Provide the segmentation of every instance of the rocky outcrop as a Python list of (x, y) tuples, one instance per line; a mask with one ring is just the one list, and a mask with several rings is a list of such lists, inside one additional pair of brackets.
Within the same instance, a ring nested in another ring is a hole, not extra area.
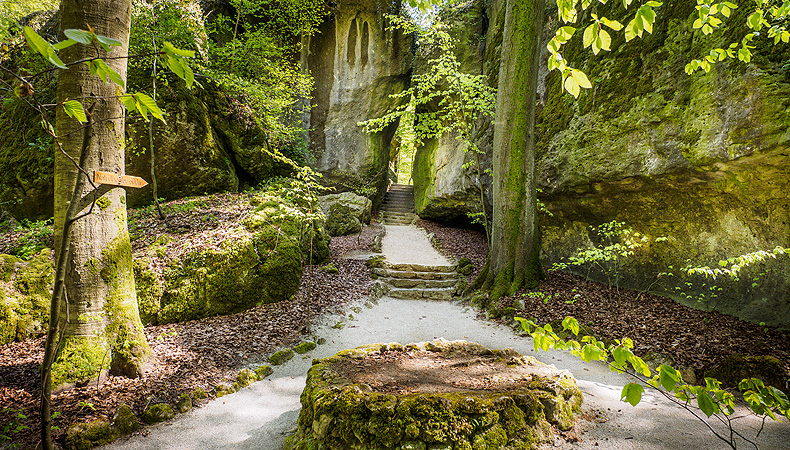
[[(439, 138), (428, 140), (416, 150), (412, 176), (414, 181), (416, 213), (422, 218), (448, 224), (469, 224), (471, 214), (481, 211), (480, 184), (485, 189), (490, 189), (490, 177), (484, 173), (490, 166), (490, 158), (483, 157), (480, 169), (475, 166), (474, 155), (467, 150), (468, 144), (454, 135), (444, 135)], [(474, 75), (482, 74), (484, 65), (485, 37), (488, 30), (488, 20), (486, 7), (482, 1), (463, 2), (445, 11), (442, 16), (447, 23), (455, 46), (455, 54), (462, 72)], [(419, 46), (415, 61), (415, 74), (428, 73), (431, 68), (427, 66), (437, 50), (427, 46)], [(487, 118), (478, 123), (483, 136), (488, 127)], [(490, 147), (490, 143), (484, 143), (482, 148)], [(481, 142), (486, 140), (478, 137)]]
[[(779, 68), (789, 52), (760, 46), (751, 65), (726, 61), (707, 74), (687, 75), (682, 71), (688, 59), (707, 52), (708, 46), (721, 44), (720, 38), (705, 40), (692, 27), (694, 8), (683, 2), (668, 2), (661, 6), (653, 35), (625, 44), (622, 37), (614, 39), (611, 52), (595, 58), (585, 54), (578, 45), (569, 48), (566, 56), (595, 80), (593, 89), (582, 94), (576, 103), (561, 94), (558, 74), (543, 75), (544, 88), (540, 93), (542, 110), (538, 118), (538, 181), (545, 193), (545, 203), (554, 216), (543, 218), (544, 259), (549, 265), (571, 254), (577, 247), (588, 248), (601, 242), (590, 228), (616, 219), (645, 236), (652, 244), (641, 247), (622, 267), (623, 284), (631, 288), (648, 289), (670, 295), (690, 306), (717, 310), (758, 322), (790, 328), (790, 265), (785, 258), (758, 265), (741, 273), (740, 280), (716, 279), (720, 292), (710, 292), (711, 281), (686, 276), (683, 267), (705, 266), (718, 267), (721, 260), (781, 245), (787, 246), (790, 233), (790, 181), (786, 175), (790, 169), (790, 116), (786, 107), (790, 99), (790, 78)], [(730, 20), (733, 25), (745, 22), (741, 12)], [(655, 283), (660, 272), (673, 274)]]
[[(524, 357), (512, 350), (490, 350), (478, 344), (461, 341), (440, 340), (409, 345), (391, 344), (374, 344), (340, 352), (332, 357), (314, 361), (301, 397), (302, 405), (296, 434), (286, 440), (286, 450), (300, 450), (312, 448), (417, 449), (455, 449), (534, 448), (537, 444), (554, 439), (551, 424), (561, 431), (573, 428), (574, 414), (580, 410), (582, 395), (569, 373), (541, 363), (531, 357)], [(420, 360), (419, 368), (414, 366), (411, 360)], [(494, 372), (490, 378), (485, 375), (486, 370)], [(397, 385), (396, 393), (390, 389)]]
[[(576, 102), (561, 90), (559, 73), (546, 73), (545, 62), (541, 66), (538, 97), (536, 164), (541, 196), (552, 215), (541, 218), (543, 261), (549, 266), (573, 254), (577, 249), (593, 247), (602, 243), (592, 228), (616, 220), (624, 223), (652, 243), (641, 247), (619, 267), (622, 286), (664, 293), (695, 307), (712, 308), (757, 322), (790, 327), (790, 265), (785, 257), (759, 265), (736, 280), (716, 280), (722, 290), (711, 300), (710, 283), (687, 277), (682, 267), (718, 266), (720, 260), (759, 250), (788, 245), (790, 204), (788, 170), (790, 79), (783, 67), (790, 54), (787, 46), (758, 45), (752, 63), (728, 62), (718, 65), (708, 74), (685, 75), (683, 68), (690, 58), (705, 54), (711, 46), (726, 44), (721, 37), (706, 38), (692, 29), (694, 6), (684, 2), (665, 2), (658, 12), (654, 33), (625, 44), (620, 33), (613, 39), (612, 50), (593, 57), (575, 40), (564, 53), (574, 67), (584, 69), (593, 82), (593, 89), (584, 91)], [(461, 149), (430, 142), (415, 161), (418, 211), (425, 216), (450, 222), (468, 211), (470, 191), (462, 183), (469, 178), (457, 169), (465, 161)], [(486, 36), (483, 50), (474, 39), (459, 40), (482, 54), (478, 70), (496, 85), (503, 18), (501, 1), (490, 1), (480, 12), (491, 27), (476, 36)], [(491, 156), (490, 127), (482, 126), (478, 145)], [(616, 18), (621, 6), (609, 4), (598, 7), (598, 14)], [(729, 21), (736, 25), (722, 35), (734, 36), (745, 19), (741, 10)], [(605, 273), (592, 271), (592, 277), (606, 282)], [(553, 36), (552, 23), (547, 25), (545, 36)]]
[(330, 236), (341, 236), (361, 232), (363, 224), (369, 224), (371, 219), (371, 214), (372, 202), (367, 198), (348, 192), (337, 194), (332, 194), (319, 197), (319, 204), (326, 218), (325, 225), (326, 229)]
[(376, 206), (387, 184), (390, 146), (395, 130), (394, 125), (379, 133), (368, 134), (357, 123), (384, 115), (394, 104), (389, 95), (400, 92), (407, 86), (411, 65), (411, 38), (398, 30), (389, 30), (384, 13), (398, 14), (401, 2), (389, 2), (382, 0), (355, 0), (341, 2), (321, 26), (319, 34), (311, 38), (305, 47), (302, 61), (316, 79), (308, 128), (311, 148), (316, 158), (315, 168), (323, 174), (326, 182), (342, 190), (349, 190), (372, 199)]

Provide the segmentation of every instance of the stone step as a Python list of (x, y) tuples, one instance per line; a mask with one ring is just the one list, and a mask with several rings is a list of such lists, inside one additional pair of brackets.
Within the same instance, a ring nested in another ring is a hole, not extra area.
[(383, 217), (385, 218), (400, 219), (406, 219), (410, 220), (414, 218), (414, 213), (408, 212), (386, 211), (383, 212)]
[(408, 300), (452, 300), (455, 296), (455, 288), (427, 289), (413, 289), (391, 288), (387, 295), (394, 298)]
[(383, 281), (393, 288), (416, 289), (433, 289), (454, 288), (458, 282), (458, 278), (451, 278), (440, 280), (411, 279), (403, 278), (384, 278)]
[(448, 273), (457, 274), (455, 265), (438, 265), (432, 266), (416, 264), (394, 264), (388, 267), (390, 270), (401, 271), (426, 272), (443, 273)]
[(453, 280), (457, 278), (457, 274), (454, 272), (435, 272), (425, 271), (403, 270), (376, 268), (372, 272), (378, 276), (387, 278), (429, 280)]

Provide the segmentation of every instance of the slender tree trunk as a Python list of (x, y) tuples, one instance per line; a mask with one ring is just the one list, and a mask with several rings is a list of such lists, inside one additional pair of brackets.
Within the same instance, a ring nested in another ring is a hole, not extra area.
[[(116, 187), (98, 199), (93, 213), (73, 224), (66, 265), (64, 284), (67, 301), (61, 304), (61, 318), (65, 321), (65, 336), (55, 359), (52, 372), (52, 385), (57, 386), (72, 382), (82, 382), (97, 377), (108, 369), (117, 375), (140, 376), (142, 363), (149, 353), (138, 311), (126, 214), (125, 191)], [(58, 102), (76, 98), (86, 105), (94, 104), (92, 138), (84, 159), (84, 168), (92, 176), (94, 169), (123, 174), (125, 167), (124, 109), (116, 98), (116, 84), (106, 84), (97, 77), (91, 76), (86, 65), (81, 64), (60, 72), (58, 84)], [(96, 33), (119, 40), (124, 45), (106, 53), (99, 47), (75, 45), (60, 52), (65, 63), (88, 57), (127, 56), (131, 8), (131, 0), (63, 0), (61, 7), (62, 29), (93, 27)], [(93, 188), (90, 182), (77, 186), (77, 169), (65, 155), (55, 154), (55, 248), (59, 249), (66, 215), (76, 186), (82, 188), (79, 197), (85, 197)], [(64, 149), (72, 158), (79, 160), (83, 134), (75, 131), (81, 126), (76, 120), (69, 118), (60, 107), (56, 119), (56, 128)], [(126, 80), (126, 59), (112, 59), (105, 62)]]
[(473, 286), (489, 291), (492, 301), (504, 295), (511, 295), (522, 287), (534, 287), (545, 274), (539, 262), (539, 247), (536, 219), (537, 214), (534, 158), (535, 144), (534, 127), (538, 69), (545, 0), (528, 1), (507, 0), (506, 8), (494, 130), (493, 167), (493, 209), (490, 250), (486, 266)]

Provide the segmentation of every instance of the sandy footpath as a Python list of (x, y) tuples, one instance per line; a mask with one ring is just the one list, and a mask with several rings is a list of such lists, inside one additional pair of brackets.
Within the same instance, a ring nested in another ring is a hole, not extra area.
[[(327, 342), (306, 355), (299, 355), (282, 366), (276, 367), (272, 376), (236, 393), (213, 401), (203, 407), (178, 416), (172, 421), (145, 429), (148, 435), (125, 438), (102, 448), (125, 450), (159, 449), (166, 450), (239, 449), (281, 450), (285, 436), (294, 431), (300, 406), (299, 399), (312, 359), (330, 356), (341, 350), (371, 343), (393, 342), (408, 343), (437, 339), (474, 341), (490, 348), (511, 348), (573, 373), (584, 394), (584, 411), (595, 420), (581, 420), (578, 426), (580, 440), (574, 444), (560, 440), (544, 448), (613, 450), (628, 449), (650, 450), (721, 449), (729, 448), (687, 412), (648, 390), (641, 404), (634, 408), (619, 400), (621, 387), (630, 381), (627, 376), (614, 373), (601, 363), (586, 364), (569, 354), (557, 352), (534, 354), (531, 340), (514, 334), (511, 329), (477, 320), (474, 311), (455, 303), (390, 299), (385, 297), (376, 305), (353, 314), (353, 320), (342, 316), (324, 317), (323, 324), (315, 328), (315, 336), (325, 338)], [(388, 227), (382, 250), (393, 263), (443, 264), (432, 254), (426, 258), (426, 234), (413, 227)], [(768, 421), (758, 441), (762, 450), (790, 450), (790, 423), (780, 423)], [(738, 419), (739, 430), (752, 437), (761, 424), (753, 418)], [(331, 327), (342, 319), (347, 324), (341, 330)], [(754, 448), (740, 443), (738, 448)], [(419, 261), (409, 255), (422, 255)]]

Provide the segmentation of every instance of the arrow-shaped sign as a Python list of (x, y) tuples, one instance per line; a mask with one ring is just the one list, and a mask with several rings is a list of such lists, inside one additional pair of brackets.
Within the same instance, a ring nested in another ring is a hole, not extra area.
[(117, 186), (135, 188), (140, 188), (144, 187), (148, 184), (144, 179), (135, 176), (121, 175), (109, 172), (95, 171), (94, 174), (94, 183), (100, 184)]

